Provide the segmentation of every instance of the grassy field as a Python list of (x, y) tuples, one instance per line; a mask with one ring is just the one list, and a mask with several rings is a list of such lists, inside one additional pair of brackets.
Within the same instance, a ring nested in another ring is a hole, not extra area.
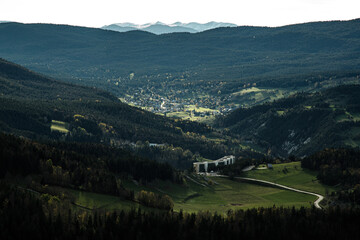
[(279, 116), (283, 116), (285, 113), (285, 111), (277, 111), (277, 113)]
[[(174, 200), (174, 211), (182, 210), (188, 212), (204, 211), (208, 210), (212, 212), (225, 213), (230, 209), (244, 209), (256, 207), (287, 206), (293, 206), (298, 207), (302, 206), (309, 207), (316, 198), (309, 195), (259, 185), (240, 182), (226, 178), (216, 177), (205, 178), (201, 176), (193, 175), (189, 175), (192, 180), (187, 179), (186, 183), (182, 185), (175, 184), (168, 181), (157, 181), (147, 186), (143, 186), (131, 181), (124, 182), (124, 186), (137, 192), (142, 190), (152, 191), (161, 194), (167, 194)], [(75, 199), (75, 203), (83, 207), (91, 209), (106, 209), (110, 210), (121, 209), (127, 210), (141, 205), (134, 202), (128, 201), (115, 196), (70, 190)], [(144, 210), (150, 209), (142, 206), (141, 206)]]
[(232, 93), (232, 95), (243, 95), (249, 93), (255, 92), (259, 92), (264, 91), (264, 90), (254, 87), (249, 87), (251, 88), (247, 88), (242, 90), (241, 91)]
[(185, 105), (184, 107), (185, 109), (183, 110), (187, 111), (191, 111), (195, 110), (197, 112), (217, 112), (217, 110), (211, 109), (209, 108), (197, 107), (194, 105)]
[(310, 202), (314, 201), (315, 197), (311, 196), (269, 187), (235, 181), (224, 178), (216, 177), (212, 177), (208, 179), (214, 183), (211, 186), (203, 187), (192, 182), (188, 181), (189, 188), (181, 191), (178, 189), (173, 192), (169, 192), (169, 195), (172, 196), (175, 202), (175, 210), (183, 209), (185, 211), (192, 212), (202, 210), (208, 210), (221, 213), (224, 213), (230, 209), (244, 209), (256, 207), (270, 207), (274, 205), (279, 206), (294, 206), (298, 207), (303, 206), (310, 206)]
[[(242, 90), (238, 92), (235, 92), (231, 94), (234, 98), (236, 103), (237, 102), (241, 105), (247, 106), (252, 105), (255, 103), (259, 103), (265, 101), (272, 101), (277, 99), (282, 98), (294, 92), (287, 90), (289, 89), (268, 88), (263, 88), (251, 87)], [(240, 103), (237, 99), (241, 98)]]
[(89, 192), (80, 191), (70, 189), (72, 190), (68, 190), (71, 194), (75, 201), (74, 203), (79, 207), (91, 210), (130, 210), (134, 208), (140, 208), (145, 211), (154, 211), (154, 208), (149, 208), (132, 201), (126, 200), (122, 198), (110, 195), (101, 194)]
[(51, 125), (50, 127), (51, 131), (57, 131), (63, 133), (67, 133), (69, 132), (68, 127), (68, 123), (62, 122), (63, 121), (52, 120)]
[(205, 123), (213, 121), (215, 118), (216, 117), (212, 115), (208, 116), (200, 117), (202, 116), (196, 116), (193, 114), (191, 112), (190, 116), (189, 113), (185, 111), (181, 112), (175, 112), (167, 113), (166, 116), (168, 117), (179, 118), (188, 120), (201, 122)]
[(247, 177), (265, 180), (277, 183), (299, 189), (312, 192), (318, 193), (324, 195), (327, 191), (330, 192), (337, 190), (333, 187), (324, 185), (319, 182), (316, 177), (317, 173), (316, 172), (301, 168), (301, 162), (290, 162), (292, 163), (277, 164), (273, 164), (273, 169), (258, 169), (246, 172), (244, 176)]
[(193, 112), (194, 110), (199, 113), (212, 113), (210, 114), (218, 113), (218, 110), (208, 108), (198, 107), (194, 106), (196, 105), (185, 105), (184, 107), (184, 111), (174, 112), (170, 112), (165, 115), (168, 117), (172, 117), (190, 120), (193, 121), (203, 122), (207, 123), (210, 122), (215, 119), (215, 115), (195, 116)]
[(191, 114), (188, 113), (184, 111), (182, 112), (175, 112), (167, 113), (166, 116), (168, 117), (172, 117), (185, 119), (189, 119), (191, 118)]
[[(131, 189), (136, 193), (142, 190), (151, 191), (160, 194), (167, 194), (174, 200), (174, 210), (178, 211), (181, 209), (186, 212), (209, 211), (221, 213), (225, 213), (230, 209), (244, 209), (256, 207), (270, 207), (274, 205), (279, 206), (289, 207), (293, 206), (298, 207), (302, 206), (309, 207), (316, 199), (316, 197), (308, 195), (265, 186), (237, 181), (219, 177), (206, 177), (193, 174), (189, 174), (184, 185), (175, 184), (168, 181), (156, 181), (146, 186), (140, 184), (135, 181), (124, 181), (123, 183), (126, 188)], [(272, 169), (257, 169), (246, 173), (246, 177), (250, 177), (274, 182), (299, 189), (319, 193), (325, 195), (326, 192), (334, 191), (335, 187), (326, 186), (319, 183), (316, 179), (316, 172), (311, 171), (301, 168), (300, 162), (290, 162), (292, 163), (274, 164)], [(109, 210), (138, 208), (139, 204), (113, 196), (70, 190), (75, 199), (75, 203), (81, 206), (92, 209), (107, 209)], [(149, 208), (141, 206), (145, 211)]]

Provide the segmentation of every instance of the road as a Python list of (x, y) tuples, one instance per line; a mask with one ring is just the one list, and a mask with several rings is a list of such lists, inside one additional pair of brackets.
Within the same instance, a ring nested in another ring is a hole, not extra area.
[(160, 107), (162, 109), (167, 109), (164, 107), (165, 101), (164, 100), (163, 100)]
[[(286, 186), (279, 184), (267, 181), (257, 179), (242, 177), (235, 177), (235, 179), (244, 180), (250, 182), (255, 182), (264, 184), (277, 187), (283, 189), (306, 194), (316, 196), (318, 199), (314, 202), (314, 206), (319, 209), (322, 209), (320, 205), (319, 204), (324, 198), (322, 195), (310, 192), (297, 189)], [(223, 177), (227, 177), (229, 176), (219, 175), (218, 176)]]

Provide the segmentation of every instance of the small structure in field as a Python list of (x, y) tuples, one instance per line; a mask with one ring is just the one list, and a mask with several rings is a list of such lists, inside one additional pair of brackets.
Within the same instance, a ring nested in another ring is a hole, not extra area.
[(268, 169), (273, 169), (273, 165), (270, 163), (268, 163), (267, 166)]

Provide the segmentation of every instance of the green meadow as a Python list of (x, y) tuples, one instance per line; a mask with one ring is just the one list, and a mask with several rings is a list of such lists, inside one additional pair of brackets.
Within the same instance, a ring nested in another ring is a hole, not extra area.
[[(202, 210), (207, 210), (219, 212), (225, 212), (230, 209), (244, 209), (256, 207), (269, 207), (274, 205), (279, 206), (294, 206), (298, 207), (303, 206), (310, 206), (310, 202), (314, 201), (315, 197), (308, 195), (293, 192), (270, 187), (247, 183), (239, 182), (235, 180), (231, 180), (226, 178), (216, 177), (208, 178), (212, 185), (204, 187), (191, 182), (188, 189), (182, 191), (181, 195), (179, 191), (175, 191), (172, 195), (175, 202), (175, 210), (183, 209), (183, 210), (192, 212)], [(184, 198), (186, 193), (188, 197)]]
[[(230, 209), (245, 209), (249, 208), (279, 206), (289, 207), (294, 206), (298, 208), (302, 206), (309, 207), (316, 199), (316, 197), (308, 195), (266, 186), (241, 182), (220, 177), (206, 177), (190, 174), (183, 185), (173, 183), (169, 181), (156, 181), (146, 186), (142, 186), (135, 182), (127, 181), (123, 183), (126, 188), (134, 190), (135, 193), (142, 190), (151, 191), (161, 194), (167, 194), (174, 200), (174, 211), (178, 211), (182, 210), (187, 212), (208, 211), (221, 213), (225, 213)], [(115, 210), (136, 208), (141, 206), (144, 210), (149, 209), (136, 203), (118, 197), (101, 194), (84, 192), (71, 190), (72, 197), (75, 199), (75, 203), (80, 206), (91, 209), (102, 209)]]
[(69, 131), (68, 123), (62, 122), (63, 121), (52, 120), (51, 125), (50, 127), (51, 131), (57, 131), (63, 133), (68, 133)]
[(273, 164), (273, 169), (255, 169), (244, 174), (244, 177), (259, 179), (269, 181), (291, 187), (298, 189), (321, 194), (323, 195), (327, 192), (331, 192), (336, 190), (336, 188), (330, 186), (324, 185), (319, 182), (316, 177), (317, 173), (316, 172), (301, 168), (301, 162), (290, 162), (292, 163)]

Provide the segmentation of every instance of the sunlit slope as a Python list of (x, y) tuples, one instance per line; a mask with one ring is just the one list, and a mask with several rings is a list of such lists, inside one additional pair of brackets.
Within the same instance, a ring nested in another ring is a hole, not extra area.
[(215, 125), (241, 138), (245, 145), (261, 147), (262, 150), (274, 155), (288, 156), (291, 155), (304, 156), (323, 149), (327, 147), (341, 147), (339, 146), (355, 147), (360, 145), (360, 138), (359, 131), (360, 123), (359, 119), (360, 109), (360, 85), (344, 85), (316, 93), (300, 93), (274, 102), (256, 106), (251, 108), (240, 108), (222, 117), (218, 118)]
[(206, 155), (212, 158), (221, 157), (224, 153), (221, 146), (216, 147), (214, 142), (200, 138), (204, 134), (210, 134), (214, 131), (208, 126), (188, 121), (176, 120), (157, 115), (123, 103), (111, 94), (102, 90), (60, 82), (38, 74), (20, 66), (0, 59), (0, 127), (1, 131), (33, 138), (56, 139), (85, 142), (102, 142), (108, 144), (126, 140), (134, 143), (138, 141), (157, 143), (166, 143)]

